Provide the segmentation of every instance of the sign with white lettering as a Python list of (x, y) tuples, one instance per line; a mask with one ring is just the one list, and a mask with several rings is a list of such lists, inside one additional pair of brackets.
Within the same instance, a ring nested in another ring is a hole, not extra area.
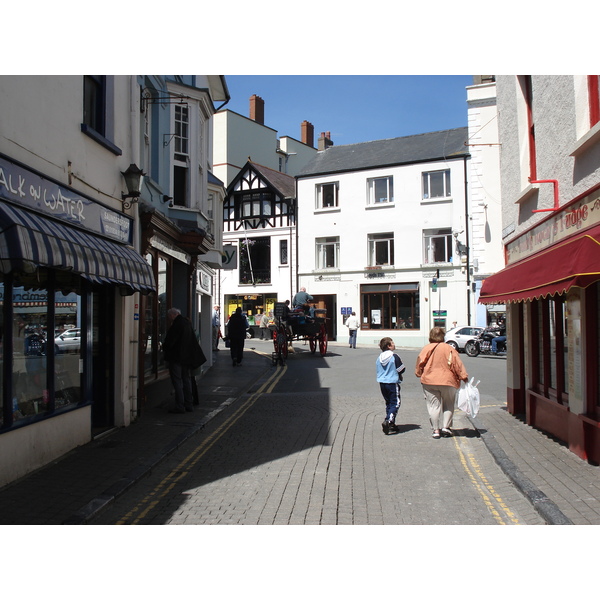
[(127, 244), (132, 244), (132, 221), (130, 217), (106, 207), (42, 176), (5, 158), (0, 157), (0, 198), (16, 203), (26, 208), (40, 212), (61, 221)]

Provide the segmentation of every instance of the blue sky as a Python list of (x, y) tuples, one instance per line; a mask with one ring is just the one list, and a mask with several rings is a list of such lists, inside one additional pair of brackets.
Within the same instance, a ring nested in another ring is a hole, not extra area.
[(225, 108), (249, 117), (249, 97), (256, 94), (265, 101), (265, 125), (278, 131), (279, 136), (287, 135), (300, 140), (300, 125), (305, 119), (314, 125), (315, 143), (321, 132), (329, 131), (334, 145), (343, 145), (467, 126), (466, 87), (473, 84), (472, 75), (287, 75), (225, 75), (231, 98)]

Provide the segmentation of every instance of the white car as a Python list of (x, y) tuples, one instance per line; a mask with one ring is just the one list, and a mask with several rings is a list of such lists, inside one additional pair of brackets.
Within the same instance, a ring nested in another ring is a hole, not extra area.
[(56, 353), (65, 352), (80, 352), (81, 332), (80, 328), (71, 328), (73, 329), (68, 329), (59, 335), (55, 337), (54, 341)]
[(463, 326), (461, 327), (457, 327), (450, 330), (445, 334), (445, 342), (452, 346), (456, 349), (464, 351), (465, 346), (468, 341), (476, 337), (486, 328), (483, 327)]

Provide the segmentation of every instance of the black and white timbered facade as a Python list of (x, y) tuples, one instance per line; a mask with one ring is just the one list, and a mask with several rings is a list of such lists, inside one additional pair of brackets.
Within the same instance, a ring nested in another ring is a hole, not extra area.
[(258, 315), (272, 313), (275, 302), (291, 299), (295, 292), (296, 272), (295, 264), (296, 232), (296, 189), (294, 177), (249, 161), (228, 186), (224, 203), (223, 226), (223, 238), (224, 250), (234, 251), (237, 256), (236, 268), (222, 271), (220, 281), (222, 313), (226, 321), (238, 305), (246, 312), (253, 331), (258, 325)]

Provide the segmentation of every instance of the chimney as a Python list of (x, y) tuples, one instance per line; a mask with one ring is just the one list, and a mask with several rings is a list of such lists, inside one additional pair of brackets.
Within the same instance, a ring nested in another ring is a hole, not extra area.
[(318, 140), (318, 150), (320, 151), (325, 150), (329, 147), (335, 144), (330, 140), (330, 136), (331, 136), (330, 132), (323, 132), (322, 131), (321, 136)]
[(251, 119), (264, 126), (264, 100), (260, 97), (255, 94), (250, 97), (250, 119)]
[(314, 129), (313, 125), (309, 122), (305, 120), (301, 124), (301, 142), (314, 148)]

